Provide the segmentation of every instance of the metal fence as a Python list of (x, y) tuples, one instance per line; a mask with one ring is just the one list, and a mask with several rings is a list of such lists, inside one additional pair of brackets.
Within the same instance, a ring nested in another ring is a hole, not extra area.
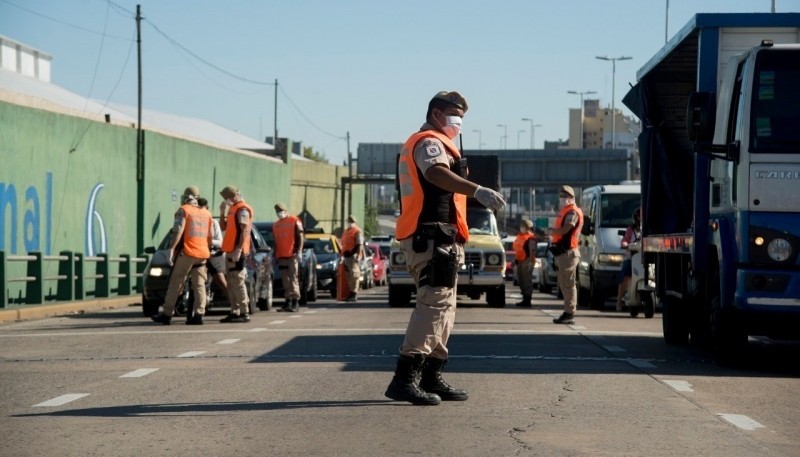
[[(65, 301), (82, 300), (88, 297), (102, 298), (114, 296), (123, 296), (141, 293), (143, 286), (143, 273), (148, 257), (132, 257), (126, 253), (114, 258), (105, 253), (97, 256), (87, 256), (69, 251), (63, 251), (56, 255), (44, 255), (39, 252), (32, 252), (26, 255), (9, 255), (4, 251), (0, 251), (0, 308), (4, 308), (11, 304), (41, 304), (52, 301)], [(10, 284), (24, 282), (24, 297), (13, 298), (9, 296)], [(58, 274), (45, 276), (45, 262), (58, 262)], [(10, 264), (16, 262), (26, 262), (26, 274), (11, 273), (20, 269), (9, 269)], [(55, 282), (55, 293), (51, 292)]]

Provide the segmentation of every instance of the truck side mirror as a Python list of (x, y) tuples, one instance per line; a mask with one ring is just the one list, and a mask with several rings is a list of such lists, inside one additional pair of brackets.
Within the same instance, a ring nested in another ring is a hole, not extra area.
[(594, 226), (590, 217), (584, 217), (584, 223), (581, 229), (581, 234), (587, 236), (588, 236), (594, 233)]
[(618, 235), (620, 236), (624, 236), (626, 232), (626, 230), (618, 230)]
[(715, 123), (716, 101), (715, 94), (711, 92), (695, 92), (690, 95), (687, 107), (687, 133), (690, 140), (695, 143), (711, 143), (713, 138)]

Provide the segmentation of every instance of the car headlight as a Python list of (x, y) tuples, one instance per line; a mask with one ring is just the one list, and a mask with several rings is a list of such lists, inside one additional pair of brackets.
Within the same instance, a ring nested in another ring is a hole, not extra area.
[(535, 268), (537, 269), (541, 267), (541, 260), (537, 258), (535, 261), (534, 265), (534, 269)]
[(164, 273), (163, 269), (158, 267), (154, 267), (149, 270), (149, 275), (154, 277), (158, 277), (163, 275)]
[(495, 253), (493, 253), (487, 255), (486, 261), (488, 265), (499, 265), (502, 259), (500, 255)]
[(767, 250), (768, 254), (771, 259), (777, 262), (782, 262), (786, 260), (791, 256), (792, 252), (792, 247), (789, 241), (783, 238), (776, 238), (768, 243)]
[(614, 254), (602, 253), (598, 255), (598, 262), (602, 264), (621, 264), (624, 259), (624, 255), (620, 254)]
[(404, 265), (406, 262), (406, 258), (404, 254), (402, 253), (398, 253), (394, 255), (393, 260), (394, 258), (394, 263), (400, 265)]
[(323, 265), (321, 264), (317, 264), (316, 267), (317, 270), (321, 270), (323, 267)]

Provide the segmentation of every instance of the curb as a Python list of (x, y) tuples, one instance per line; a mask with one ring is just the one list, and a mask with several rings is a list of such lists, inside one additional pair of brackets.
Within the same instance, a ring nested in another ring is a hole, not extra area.
[(70, 314), (79, 314), (87, 312), (117, 308), (126, 307), (132, 304), (141, 303), (141, 297), (136, 295), (128, 296), (88, 300), (55, 304), (39, 305), (28, 305), (13, 309), (6, 309), (0, 310), (0, 323), (37, 319)]

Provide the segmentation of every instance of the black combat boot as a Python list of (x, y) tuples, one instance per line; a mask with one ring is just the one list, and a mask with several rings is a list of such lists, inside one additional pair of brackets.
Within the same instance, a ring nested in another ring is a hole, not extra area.
[(435, 394), (445, 401), (464, 401), (468, 399), (468, 394), (466, 390), (455, 389), (443, 380), (440, 372), (447, 363), (446, 359), (440, 359), (433, 357), (427, 357), (421, 371), (420, 388), (427, 392)]
[(401, 401), (406, 401), (416, 405), (437, 405), (441, 402), (441, 398), (437, 394), (428, 393), (420, 389), (417, 383), (417, 376), (426, 358), (422, 355), (408, 356), (399, 355), (395, 374), (384, 395), (392, 400)]
[(523, 300), (515, 304), (515, 306), (522, 307), (530, 307), (532, 306), (531, 299), (531, 295), (523, 295)]
[(292, 299), (291, 305), (290, 312), (299, 312), (299, 299)]

